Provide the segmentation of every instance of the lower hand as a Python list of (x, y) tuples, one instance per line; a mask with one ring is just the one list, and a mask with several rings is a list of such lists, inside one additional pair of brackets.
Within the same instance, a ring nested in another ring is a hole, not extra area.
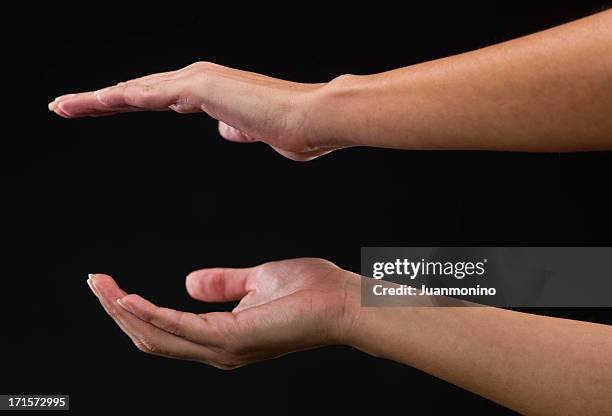
[(142, 351), (161, 356), (198, 361), (223, 369), (231, 369), (252, 362), (275, 357), (291, 352), (325, 345), (346, 343), (358, 302), (359, 276), (343, 270), (326, 260), (305, 258), (267, 263), (256, 267), (241, 269), (218, 268), (198, 270), (187, 276), (186, 287), (189, 294), (195, 299), (208, 302), (223, 302), (241, 300), (233, 312), (217, 312), (198, 314), (158, 307), (136, 294), (127, 294), (119, 288), (110, 276), (99, 274), (90, 275), (88, 283), (106, 311)]

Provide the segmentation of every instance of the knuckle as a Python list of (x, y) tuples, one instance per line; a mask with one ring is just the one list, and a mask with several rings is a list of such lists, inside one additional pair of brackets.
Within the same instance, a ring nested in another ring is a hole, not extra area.
[(193, 75), (195, 80), (200, 82), (202, 87), (207, 87), (213, 84), (215, 77), (219, 72), (219, 69), (222, 68), (220, 65), (209, 62), (200, 62), (196, 68), (196, 70)]
[(134, 340), (134, 343), (139, 350), (145, 353), (154, 355), (158, 355), (162, 353), (161, 349), (160, 348), (157, 344), (146, 338), (139, 338), (141, 339)]
[(185, 66), (179, 70), (179, 71), (183, 72), (188, 70), (197, 67), (197, 65), (201, 62), (195, 62)]
[(225, 273), (223, 269), (220, 269), (210, 277), (209, 284), (212, 291), (218, 293), (225, 294), (226, 290), (226, 280), (224, 275)]
[(246, 348), (242, 339), (243, 337), (237, 334), (236, 334), (234, 330), (230, 329), (230, 325), (217, 325), (215, 329), (218, 335), (219, 339), (219, 347), (224, 351), (230, 354), (240, 354), (244, 352)]
[(223, 364), (217, 363), (210, 363), (211, 367), (212, 365), (213, 367), (223, 371), (229, 371), (234, 369), (236, 367), (230, 367)]
[(252, 344), (252, 336), (249, 336), (250, 331), (234, 316), (230, 319), (223, 319), (216, 317), (214, 312), (205, 318), (215, 339), (215, 344), (217, 348), (221, 353), (234, 358), (239, 358), (248, 354), (256, 346)]
[(217, 360), (215, 361), (211, 364), (215, 367), (222, 370), (227, 371), (235, 369), (243, 365), (243, 363), (237, 360), (226, 358), (227, 359)]
[(239, 355), (245, 352), (245, 349), (243, 345), (239, 343), (234, 340), (227, 342), (223, 349), (226, 353), (233, 355)]
[(118, 310), (115, 308), (108, 308), (107, 313), (114, 319), (118, 318), (119, 314)]
[(226, 341), (222, 347), (225, 352), (231, 356), (236, 357), (240, 357), (245, 355), (252, 351), (253, 347), (248, 341), (244, 335), (231, 334), (225, 337)]
[(172, 322), (164, 325), (160, 325), (161, 328), (165, 331), (171, 334), (178, 336), (182, 335), (181, 334), (179, 330), (179, 326), (176, 323)]
[(148, 98), (152, 96), (156, 92), (156, 88), (155, 85), (148, 84), (144, 84), (139, 87), (138, 94), (143, 98)]
[(338, 76), (331, 81), (330, 84), (337, 86), (344, 86), (352, 83), (361, 77), (359, 75), (349, 74), (343, 74), (339, 76)]
[(196, 63), (195, 62), (195, 67), (202, 70), (207, 70), (217, 68), (219, 67), (219, 65), (209, 61), (200, 61)]
[(178, 336), (183, 336), (183, 332), (182, 330), (185, 321), (186, 313), (179, 313), (175, 319), (171, 319), (162, 326), (165, 331)]
[(132, 341), (133, 342), (137, 349), (145, 353), (149, 353), (149, 350), (147, 344), (145, 344), (142, 340), (136, 339)]
[(182, 71), (187, 72), (195, 71), (199, 72), (202, 71), (206, 71), (214, 68), (219, 66), (209, 61), (199, 61), (191, 64), (183, 68)]
[(126, 94), (130, 104), (134, 105), (138, 107), (142, 106), (146, 106), (151, 100), (154, 96), (156, 92), (156, 86), (149, 84), (144, 84), (139, 86), (127, 87)]

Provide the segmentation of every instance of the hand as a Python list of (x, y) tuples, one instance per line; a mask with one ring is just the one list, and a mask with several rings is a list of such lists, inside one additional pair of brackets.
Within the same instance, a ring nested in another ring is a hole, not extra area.
[(179, 70), (146, 76), (97, 91), (63, 95), (48, 104), (50, 110), (65, 118), (92, 116), (105, 116), (123, 112), (144, 111), (164, 111), (171, 110), (181, 113), (205, 112), (219, 121), (219, 132), (225, 139), (236, 142), (265, 142), (281, 154), (293, 160), (303, 161), (313, 159), (344, 146), (325, 136), (324, 132), (329, 130), (318, 121), (317, 93), (325, 84), (308, 84), (285, 81), (249, 72), (237, 70), (206, 62), (198, 62)]
[(106, 311), (142, 351), (160, 356), (198, 361), (223, 369), (232, 369), (252, 362), (275, 357), (291, 352), (326, 345), (344, 343), (352, 323), (354, 306), (358, 304), (359, 278), (327, 261), (319, 259), (298, 259), (267, 263), (256, 267), (241, 269), (214, 268), (196, 271), (187, 276), (186, 287), (189, 294), (196, 299), (209, 302), (241, 301), (232, 312), (219, 312), (196, 314), (158, 307), (136, 294), (127, 294), (119, 288), (111, 277), (100, 274), (90, 275), (88, 283)]

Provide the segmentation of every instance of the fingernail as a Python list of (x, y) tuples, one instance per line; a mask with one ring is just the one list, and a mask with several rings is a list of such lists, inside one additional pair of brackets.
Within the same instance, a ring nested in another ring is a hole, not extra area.
[(88, 275), (88, 279), (90, 279), (94, 277), (94, 274), (90, 273)]
[(106, 106), (108, 106), (108, 102), (106, 101), (104, 95), (103, 97), (103, 93), (97, 92), (95, 92), (94, 95), (97, 101)]
[(61, 102), (60, 100), (60, 102), (56, 104), (56, 108), (61, 112), (65, 114), (69, 114), (68, 113), (64, 108), (64, 102)]
[(101, 94), (107, 91), (113, 87), (108, 87), (94, 91), (94, 93), (93, 93), (96, 98)]
[(63, 100), (64, 98), (68, 98), (73, 97), (77, 94), (75, 93), (70, 94), (59, 95), (52, 101), (58, 102), (59, 100)]
[(76, 93), (69, 93), (71, 94), (67, 94), (59, 96), (54, 99), (54, 101), (56, 104), (60, 102), (61, 100), (68, 99), (77, 95)]
[(90, 288), (94, 294), (94, 295), (98, 296), (98, 294), (93, 283), (93, 279), (92, 279), (94, 275), (92, 274), (88, 274), (89, 278), (87, 279), (87, 283)]
[(55, 101), (53, 101), (48, 103), (48, 110), (50, 111), (54, 111), (55, 109)]
[(105, 105), (107, 105), (107, 100), (105, 96), (107, 92), (111, 91), (111, 90), (116, 87), (108, 87), (98, 90), (93, 93), (94, 97), (101, 103)]
[(131, 309), (130, 309), (126, 303), (122, 298), (117, 298), (119, 299), (116, 299), (117, 304), (119, 305), (125, 310), (131, 313), (133, 313)]

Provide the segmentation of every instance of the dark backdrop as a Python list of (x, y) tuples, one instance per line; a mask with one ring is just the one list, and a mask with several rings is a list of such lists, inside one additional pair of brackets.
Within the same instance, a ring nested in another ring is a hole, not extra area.
[[(401, 11), (370, 5), (367, 17), (331, 16), (323, 10), (305, 16), (295, 4), (281, 16), (265, 11), (195, 9), (183, 4), (147, 7), (134, 15), (121, 8), (101, 16), (93, 5), (65, 12), (37, 9), (6, 10), (2, 36), (4, 110), (0, 162), (2, 256), (0, 362), (0, 393), (69, 393), (73, 412), (108, 411), (196, 411), (202, 414), (253, 412), (289, 413), (297, 409), (323, 413), (371, 410), (386, 413), (440, 414), (452, 408), (462, 413), (507, 414), (503, 408), (416, 370), (340, 347), (305, 352), (227, 372), (192, 363), (162, 359), (139, 353), (102, 310), (86, 285), (87, 272), (111, 273), (128, 291), (139, 292), (162, 305), (199, 312), (213, 308), (190, 300), (184, 290), (184, 276), (193, 269), (214, 266), (248, 266), (275, 259), (308, 256), (324, 257), (357, 272), (361, 245), (610, 245), (612, 227), (609, 179), (612, 172), (611, 154), (524, 154), (485, 152), (418, 152), (365, 149), (346, 149), (306, 164), (287, 161), (262, 144), (242, 145), (222, 141), (216, 132), (216, 122), (203, 115), (180, 116), (172, 113), (131, 114), (101, 119), (65, 120), (47, 112), (46, 103), (60, 93), (93, 89), (152, 72), (175, 69), (201, 59), (298, 81), (321, 82), (343, 73), (371, 73), (465, 51), (542, 29), (599, 10), (603, 2), (575, 1), (573, 6), (522, 8), (510, 2), (491, 2), (484, 8), (451, 9), (437, 2), (428, 10), (414, 8)], [(536, 312), (607, 323), (612, 315), (608, 310), (550, 309)]]

